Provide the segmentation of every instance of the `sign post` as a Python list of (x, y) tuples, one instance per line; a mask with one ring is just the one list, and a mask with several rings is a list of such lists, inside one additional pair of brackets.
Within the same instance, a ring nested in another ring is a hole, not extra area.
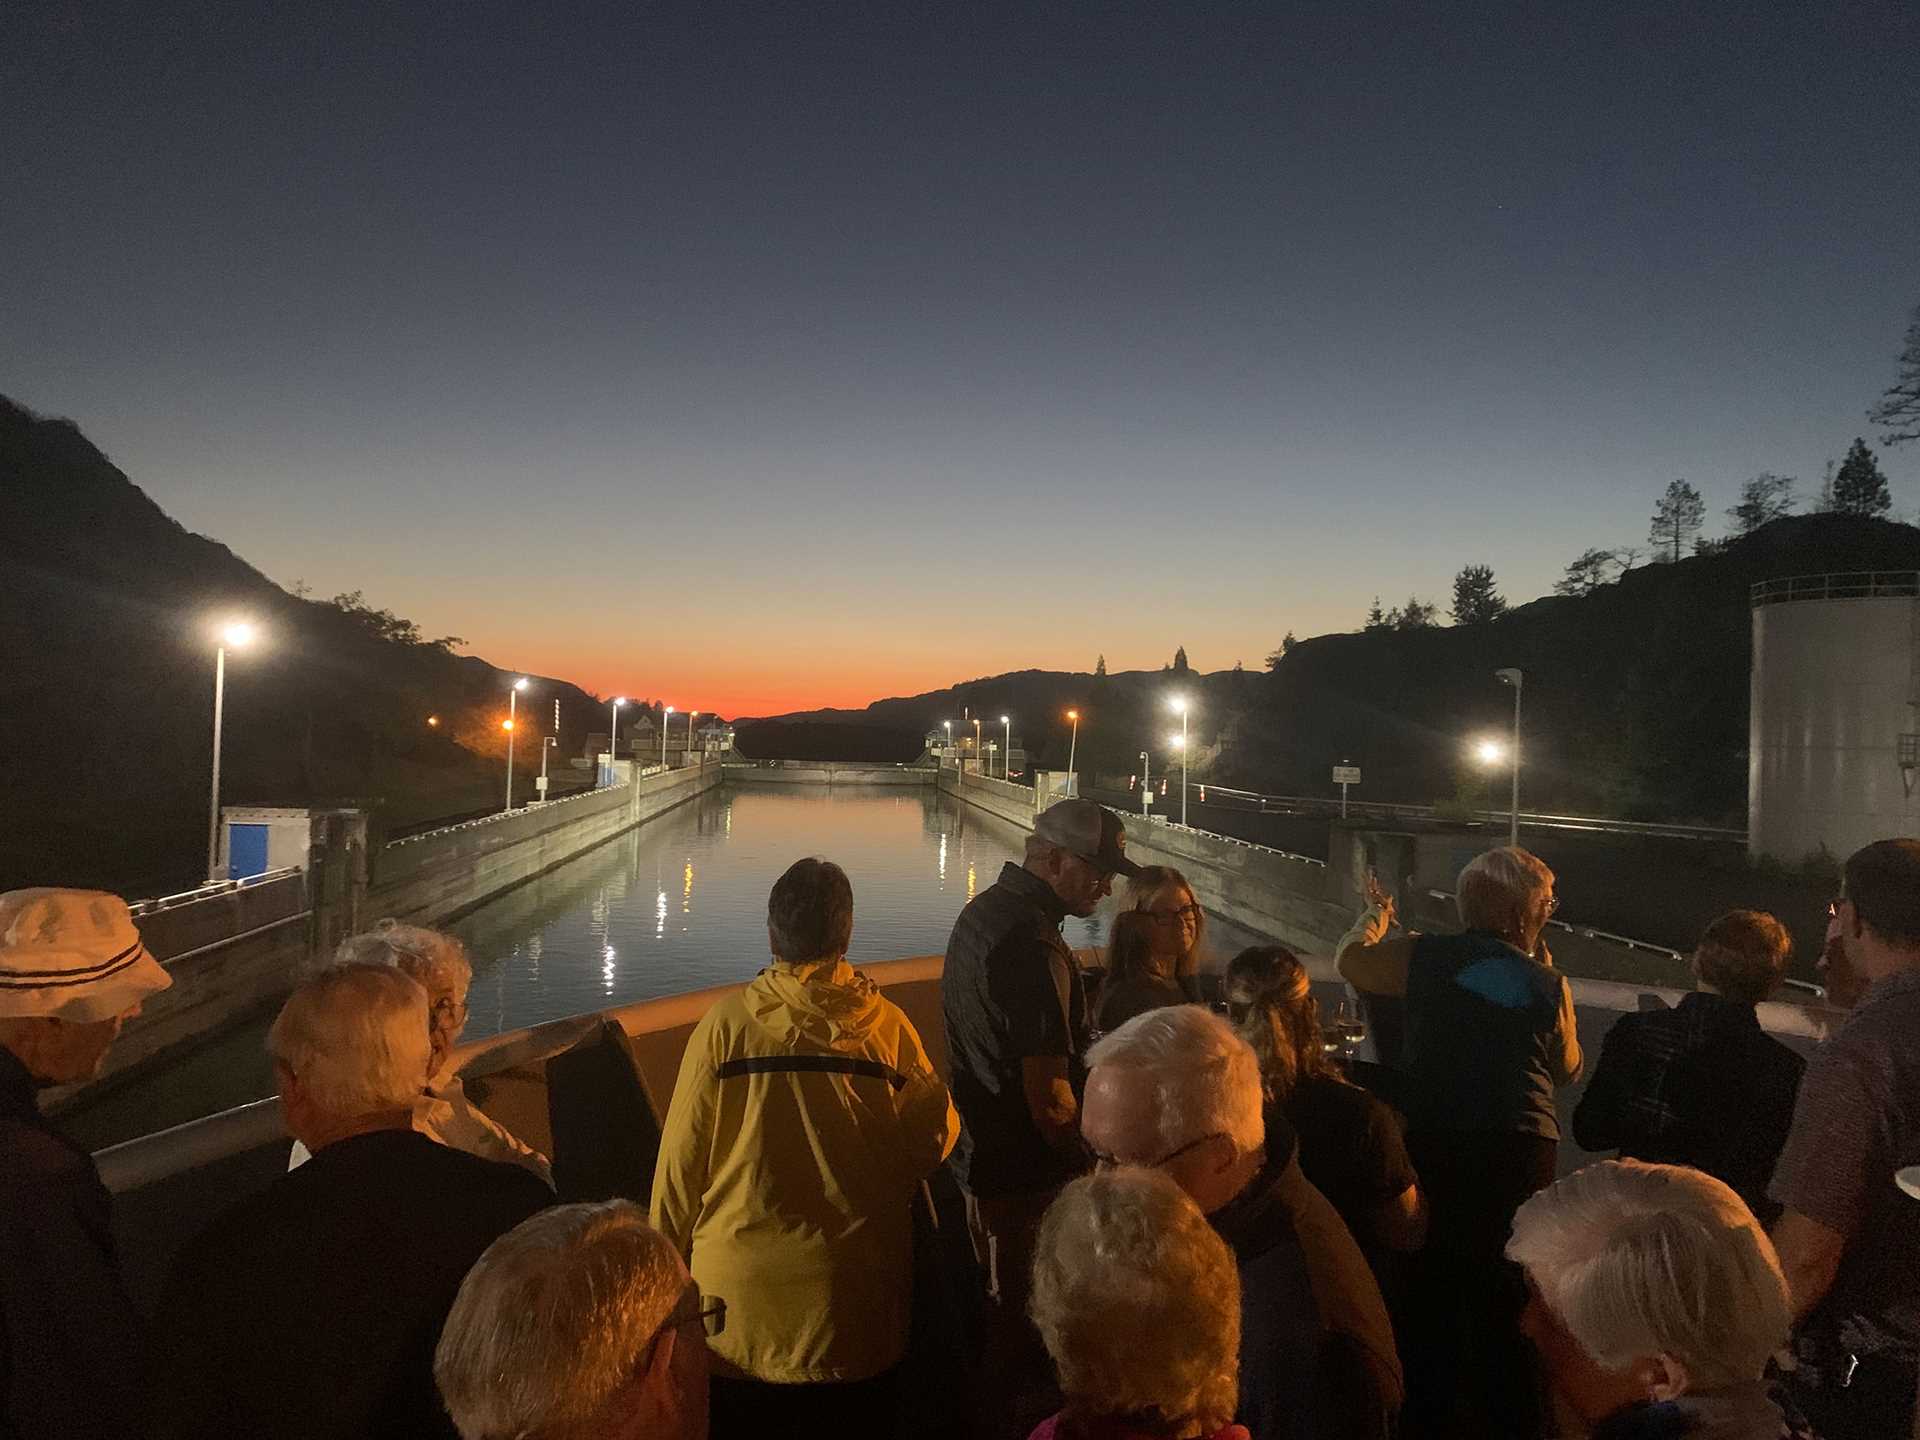
[(1341, 790), (1341, 819), (1347, 818), (1348, 808), (1348, 786), (1361, 783), (1361, 771), (1359, 767), (1346, 765), (1339, 765), (1332, 768), (1332, 781), (1339, 785)]

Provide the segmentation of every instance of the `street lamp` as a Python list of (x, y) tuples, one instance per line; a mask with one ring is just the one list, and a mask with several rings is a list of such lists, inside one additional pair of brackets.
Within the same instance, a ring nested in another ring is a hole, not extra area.
[(1069, 773), (1069, 797), (1077, 796), (1077, 772), (1075, 768), (1075, 761), (1077, 749), (1077, 731), (1079, 716), (1077, 709), (1070, 709), (1067, 714), (1072, 726), (1070, 742)]
[(1510, 846), (1518, 847), (1520, 804), (1521, 736), (1521, 706), (1524, 675), (1519, 668), (1503, 668), (1495, 672), (1496, 677), (1513, 688), (1514, 696), (1514, 710), (1511, 755), (1512, 771), (1511, 794)]
[(984, 751), (982, 747), (981, 730), (981, 721), (980, 717), (974, 717), (973, 722), (976, 732), (976, 746), (975, 750), (976, 772), (986, 774), (981, 768)]
[(700, 712), (690, 709), (687, 713), (688, 724), (686, 754), (691, 757), (694, 743), (694, 718)]
[(509, 744), (506, 773), (506, 810), (510, 812), (513, 808), (513, 794), (512, 785), (515, 743), (517, 739), (515, 715), (518, 693), (527, 689), (529, 681), (525, 676), (514, 681), (510, 689), (510, 715), (504, 726), (509, 735)]
[(216, 668), (214, 696), (212, 759), (210, 795), (210, 816), (207, 873), (209, 884), (218, 878), (218, 851), (220, 808), (220, 782), (224, 697), (224, 675), (225, 655), (228, 648), (239, 650), (249, 647), (257, 637), (257, 629), (251, 622), (236, 620), (227, 622), (220, 628), (216, 650)]
[(1144, 749), (1139, 756), (1142, 763), (1142, 816), (1150, 815), (1151, 803), (1150, 752)]
[(610, 713), (611, 718), (609, 746), (609, 761), (607, 773), (607, 785), (612, 786), (614, 775), (614, 763), (617, 756), (617, 734), (618, 712), (627, 702), (625, 697), (617, 697), (611, 702)]
[[(950, 755), (953, 749), (952, 734), (952, 724), (951, 720), (946, 720), (942, 722), (946, 733), (946, 748)], [(956, 769), (957, 767), (957, 756), (956, 758)]]
[(1010, 716), (1002, 715), (1001, 720), (1005, 729), (1005, 747), (1002, 754), (1003, 764), (1003, 779), (1010, 780), (1010, 760), (1011, 750), (1010, 727)]
[(1187, 742), (1190, 706), (1187, 697), (1181, 695), (1172, 697), (1170, 703), (1173, 709), (1180, 714), (1182, 721), (1182, 730), (1177, 742), (1181, 754), (1182, 786), (1181, 823), (1184, 828), (1188, 824), (1187, 799), (1187, 777), (1188, 773)]
[(661, 727), (661, 766), (666, 766), (667, 750), (667, 734), (669, 717), (674, 713), (675, 707), (668, 705), (663, 708)]

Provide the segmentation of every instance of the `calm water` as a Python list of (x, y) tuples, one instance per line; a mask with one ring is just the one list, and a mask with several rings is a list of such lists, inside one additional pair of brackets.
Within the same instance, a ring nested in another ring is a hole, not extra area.
[[(764, 907), (773, 882), (794, 860), (810, 854), (832, 859), (849, 873), (855, 896), (854, 963), (943, 952), (958, 910), (1023, 850), (1023, 831), (927, 788), (730, 787), (711, 792), (482, 907), (449, 928), (466, 940), (475, 965), (467, 1039), (621, 1004), (749, 978), (768, 962)], [(78, 1138), (96, 1147), (265, 1095), (272, 1085), (262, 1049), (265, 1020), (224, 1037), (167, 1071), (107, 1097), (69, 1121)], [(1093, 917), (1069, 919), (1063, 933), (1075, 947), (1103, 944), (1116, 900)], [(1209, 944), (1216, 961), (1257, 938), (1213, 916)]]

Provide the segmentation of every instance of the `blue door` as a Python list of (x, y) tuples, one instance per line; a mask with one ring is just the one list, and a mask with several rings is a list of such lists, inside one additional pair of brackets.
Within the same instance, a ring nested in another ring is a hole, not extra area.
[(245, 879), (264, 873), (268, 868), (268, 826), (264, 824), (249, 824), (231, 823), (229, 827), (229, 858), (228, 879)]

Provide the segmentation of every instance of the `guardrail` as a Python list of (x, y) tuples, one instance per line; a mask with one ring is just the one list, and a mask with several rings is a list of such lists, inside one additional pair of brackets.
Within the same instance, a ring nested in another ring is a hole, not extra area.
[(129, 909), (135, 917), (155, 914), (194, 902), (255, 887), (301, 873), (299, 868), (290, 866), (272, 869), (250, 877), (208, 882), (192, 890), (162, 897), (130, 901)]
[[(629, 788), (623, 783), (619, 785), (586, 790), (555, 800), (530, 804), (387, 841), (384, 848), (390, 850), (458, 832), (496, 824), (506, 820), (604, 795), (610, 790)], [(642, 771), (642, 779), (648, 774), (661, 773), (657, 770)]]
[[(1745, 829), (1664, 822), (1648, 822), (1545, 812), (1520, 812), (1521, 826), (1696, 839), (1726, 840), (1744, 843), (1748, 837)], [(1213, 804), (1228, 801), (1226, 808), (1247, 808), (1263, 813), (1302, 811), (1339, 816), (1343, 803), (1335, 797), (1276, 795), (1190, 781), (1197, 803)], [(1351, 800), (1345, 806), (1347, 818), (1443, 819), (1437, 806)], [(1508, 824), (1512, 813), (1506, 810), (1468, 810), (1468, 819), (1477, 823)]]
[(1785, 577), (1755, 583), (1750, 588), (1750, 602), (1753, 607), (1805, 600), (1858, 598), (1920, 598), (1920, 570), (1842, 572)]
[(1272, 855), (1287, 860), (1325, 869), (1327, 861), (1258, 843), (1169, 821), (1157, 814), (1149, 817), (1149, 823), (1156, 828), (1192, 835), (1239, 848)]

